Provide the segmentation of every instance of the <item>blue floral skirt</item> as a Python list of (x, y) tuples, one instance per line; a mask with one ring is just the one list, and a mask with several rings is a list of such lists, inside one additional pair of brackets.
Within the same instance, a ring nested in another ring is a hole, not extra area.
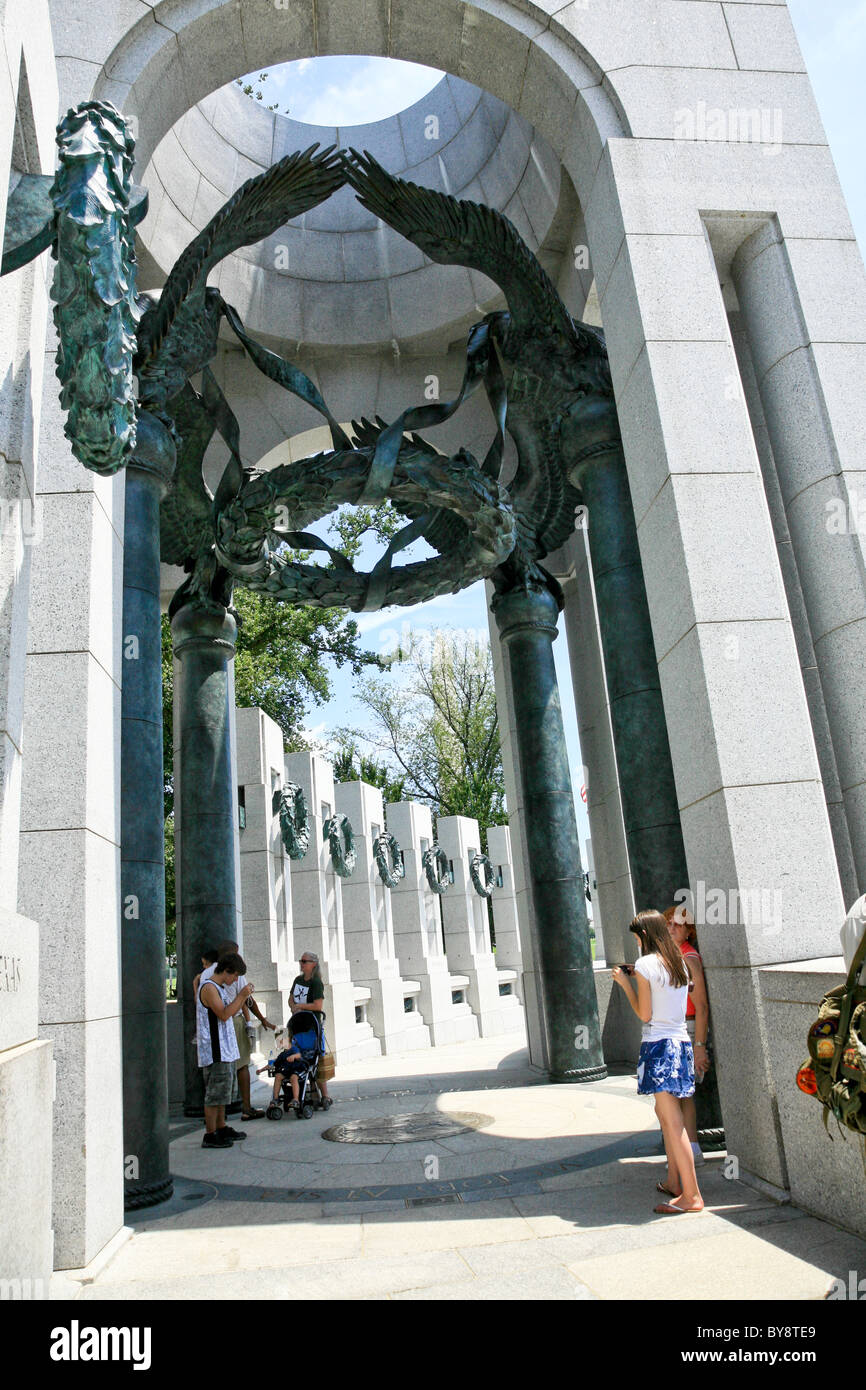
[(644, 1095), (667, 1092), (681, 1098), (693, 1096), (695, 1089), (693, 1048), (690, 1041), (679, 1041), (671, 1039), (662, 1039), (641, 1044), (637, 1068), (638, 1093)]

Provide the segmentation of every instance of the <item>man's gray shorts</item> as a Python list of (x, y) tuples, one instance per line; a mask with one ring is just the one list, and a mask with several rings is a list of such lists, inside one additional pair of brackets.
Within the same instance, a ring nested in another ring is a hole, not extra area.
[(230, 1104), (237, 1093), (236, 1080), (236, 1065), (234, 1061), (221, 1061), (202, 1068), (205, 1088), (204, 1105), (210, 1107), (216, 1107)]

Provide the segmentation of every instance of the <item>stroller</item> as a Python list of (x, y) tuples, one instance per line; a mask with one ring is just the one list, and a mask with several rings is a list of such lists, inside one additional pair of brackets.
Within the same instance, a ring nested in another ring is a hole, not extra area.
[[(287, 1027), (287, 1051), (296, 1046), (302, 1056), (298, 1073), (299, 1092), (297, 1118), (311, 1119), (315, 1108), (327, 1110), (333, 1103), (331, 1099), (323, 1095), (317, 1079), (319, 1062), (324, 1049), (323, 1019), (324, 1015), (316, 1011), (304, 1011), (293, 1014)], [(290, 1077), (284, 1076), (279, 1099), (271, 1101), (266, 1111), (268, 1119), (280, 1120), (284, 1112), (288, 1115), (294, 1106)]]

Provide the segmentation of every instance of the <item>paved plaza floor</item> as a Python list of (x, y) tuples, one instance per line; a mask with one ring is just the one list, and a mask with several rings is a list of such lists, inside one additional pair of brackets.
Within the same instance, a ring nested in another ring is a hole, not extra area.
[[(331, 1085), (334, 1107), (307, 1120), (258, 1121), (241, 1126), (249, 1137), (228, 1151), (203, 1151), (198, 1122), (173, 1121), (172, 1168), (177, 1187), (172, 1201), (132, 1217), (132, 1233), (114, 1242), (114, 1253), (86, 1271), (55, 1277), (52, 1297), (87, 1300), (270, 1299), (292, 1296), (302, 1278), (305, 1296), (355, 1300), (686, 1299), (822, 1300), (836, 1277), (866, 1269), (866, 1242), (726, 1176), (726, 1155), (710, 1155), (698, 1173), (707, 1208), (702, 1214), (665, 1217), (652, 1213), (665, 1163), (651, 1101), (636, 1095), (633, 1072), (585, 1086), (541, 1085), (513, 1038), (477, 1042), (342, 1067)], [(402, 1143), (330, 1142), (323, 1132), (357, 1119), (438, 1114), (468, 1118), (466, 1132)], [(261, 1082), (254, 1092), (259, 1105), (266, 1101), (268, 1090)]]

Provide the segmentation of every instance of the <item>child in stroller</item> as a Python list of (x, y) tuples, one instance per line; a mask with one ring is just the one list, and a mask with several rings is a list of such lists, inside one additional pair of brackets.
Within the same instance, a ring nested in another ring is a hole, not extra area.
[(292, 1108), (298, 1118), (311, 1118), (314, 1108), (329, 1109), (332, 1103), (331, 1099), (323, 1095), (317, 1079), (318, 1065), (323, 1049), (322, 1015), (317, 1012), (299, 1011), (292, 1016), (287, 1026), (288, 1046), (275, 1058), (273, 1098), (267, 1109), (267, 1119), (278, 1120)]

